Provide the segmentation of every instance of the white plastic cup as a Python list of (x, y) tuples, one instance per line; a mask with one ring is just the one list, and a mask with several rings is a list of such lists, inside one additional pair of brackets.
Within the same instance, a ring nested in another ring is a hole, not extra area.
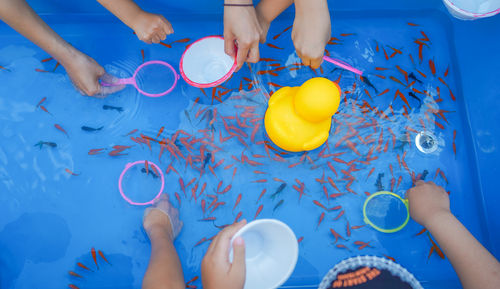
[[(294, 232), (284, 223), (278, 220), (272, 219), (260, 219), (249, 223), (239, 230), (232, 238), (231, 245), (236, 237), (240, 237), (244, 238), (245, 246), (246, 276), (244, 289), (272, 289), (281, 286), (290, 276), (294, 270), (298, 257), (298, 243)], [(230, 257), (231, 263), (233, 259), (233, 250), (231, 246)]]
[(200, 39), (189, 45), (181, 57), (180, 64), (180, 74), (187, 83), (195, 87), (205, 88), (218, 86), (219, 85), (231, 77), (237, 66), (236, 59), (227, 55), (224, 50), (224, 39), (219, 36), (209, 36)]

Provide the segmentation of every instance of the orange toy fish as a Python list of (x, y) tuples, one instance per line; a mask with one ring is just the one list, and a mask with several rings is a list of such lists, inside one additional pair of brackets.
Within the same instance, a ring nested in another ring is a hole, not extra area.
[(110, 263), (106, 258), (101, 250), (98, 250), (98, 253), (101, 258), (107, 263), (110, 265), (111, 265)]
[(93, 270), (90, 269), (86, 266), (80, 262), (78, 262), (77, 265), (78, 266), (86, 270), (91, 271)]
[(258, 208), (255, 214), (254, 219), (256, 219), (261, 212), (263, 208), (263, 207), (262, 203)]
[(269, 47), (276, 49), (281, 49), (281, 50), (284, 48), (281, 48), (273, 44), (269, 43), (265, 44)]
[(97, 261), (96, 252), (95, 248), (92, 247), (91, 250), (91, 254), (95, 263), (96, 266), (99, 271), (99, 267)]
[(48, 98), (44, 97), (38, 102), (39, 103), (35, 106), (37, 107), (41, 107), (39, 106)]
[(67, 272), (69, 273), (69, 275), (80, 278), (84, 278), (82, 276), (72, 271)]
[(317, 224), (317, 229), (323, 220), (325, 216), (325, 212), (322, 212), (320, 216), (319, 220)]
[(58, 124), (54, 124), (54, 127), (62, 132), (68, 137), (69, 137), (69, 136), (65, 130)]
[(66, 168), (65, 171), (69, 174), (73, 176), (79, 176), (80, 174), (75, 173), (70, 170), (71, 169)]

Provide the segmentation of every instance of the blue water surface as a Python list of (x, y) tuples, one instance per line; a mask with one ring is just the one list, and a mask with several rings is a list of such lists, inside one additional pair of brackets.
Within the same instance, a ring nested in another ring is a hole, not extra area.
[[(200, 275), (200, 262), (210, 242), (201, 242), (217, 234), (221, 226), (234, 222), (241, 211), (241, 218), (277, 218), (287, 223), (301, 240), (298, 265), (286, 285), (315, 287), (327, 271), (342, 259), (362, 254), (391, 257), (408, 269), (428, 288), (459, 287), (458, 279), (447, 259), (428, 254), (432, 244), (427, 234), (416, 235), (423, 228), (411, 220), (403, 230), (393, 234), (381, 233), (363, 224), (362, 205), (368, 195), (382, 189), (403, 195), (416, 179), (424, 176), (449, 190), (453, 212), (481, 242), (488, 242), (488, 236), (478, 179), (471, 171), (475, 166), (468, 119), (459, 76), (459, 68), (449, 32), (452, 26), (446, 14), (428, 11), (408, 13), (400, 11), (379, 13), (336, 13), (333, 19), (334, 37), (327, 48), (329, 54), (363, 70), (373, 87), (353, 74), (325, 62), (317, 71), (296, 65), (300, 60), (295, 53), (289, 30), (276, 39), (272, 38), (292, 24), (293, 15), (283, 15), (271, 27), (267, 40), (279, 48), (261, 45), (261, 57), (267, 60), (244, 68), (219, 88), (202, 90), (191, 87), (182, 80), (171, 94), (158, 99), (141, 96), (132, 86), (104, 99), (85, 97), (76, 92), (62, 67), (56, 67), (55, 61), (42, 62), (48, 55), (5, 26), (0, 28), (0, 64), (9, 70), (0, 70), (0, 257), (0, 288), (60, 288), (73, 284), (81, 288), (139, 288), (149, 259), (150, 245), (141, 228), (144, 207), (130, 206), (118, 193), (118, 177), (127, 163), (145, 159), (157, 163), (165, 175), (165, 192), (180, 211), (184, 227), (175, 244), (180, 256), (186, 281)], [(81, 15), (70, 18), (47, 17), (49, 24), (72, 44), (93, 57), (112, 74), (121, 77), (130, 77), (143, 60), (162, 60), (177, 67), (182, 52), (190, 42), (207, 35), (223, 33), (220, 17), (209, 15), (194, 21), (178, 16), (169, 16), (176, 33), (165, 42), (191, 38), (189, 43), (174, 43), (171, 48), (141, 43), (126, 26), (108, 17)], [(338, 81), (343, 91), (339, 112), (334, 117), (330, 138), (326, 144), (307, 154), (284, 154), (275, 151), (264, 131), (263, 117), (269, 96), (281, 86), (297, 86), (315, 75)], [(158, 190), (158, 180), (136, 169), (126, 181), (131, 196), (148, 199)], [(430, 155), (421, 154), (414, 145), (415, 131), (429, 130), (438, 137), (439, 149)], [(110, 155), (116, 145), (131, 146), (119, 156)], [(91, 247), (101, 251), (109, 262), (98, 256), (96, 265), (91, 254)], [(419, 46), (414, 40), (429, 37), (419, 59)], [(54, 142), (58, 147), (35, 146), (39, 141)], [(95, 132), (82, 131), (82, 125), (103, 129)], [(413, 74), (417, 80), (407, 79), (402, 71)], [(43, 97), (46, 112), (36, 105)], [(104, 110), (103, 105), (118, 107), (122, 110)], [(312, 201), (318, 201), (326, 207), (339, 209), (325, 210)], [(199, 221), (207, 217), (217, 217), (215, 222)], [(370, 243), (361, 251), (358, 241)], [(214, 211), (213, 196), (221, 203)], [(55, 128), (56, 123), (65, 129), (67, 135)], [(332, 229), (341, 236), (337, 241), (332, 234)], [(261, 72), (276, 70), (277, 76)], [(91, 149), (101, 149), (99, 154), (91, 154)], [(70, 276), (70, 270), (84, 277)], [(235, 207), (236, 200), (241, 193), (241, 202)], [(347, 143), (344, 137), (355, 132)], [(325, 219), (318, 225), (322, 212)], [(199, 278), (193, 285), (201, 286)], [(436, 64), (432, 71), (429, 61)]]

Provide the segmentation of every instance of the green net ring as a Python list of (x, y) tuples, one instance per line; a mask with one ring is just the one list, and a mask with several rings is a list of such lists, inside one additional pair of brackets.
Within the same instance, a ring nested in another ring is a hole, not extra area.
[[(365, 201), (363, 207), (363, 214), (364, 222), (372, 227), (377, 230), (384, 233), (394, 233), (399, 231), (404, 228), (407, 224), (410, 218), (408, 202), (408, 200), (402, 198), (398, 195), (394, 193), (386, 191), (380, 191), (370, 195)], [(407, 215), (405, 221), (399, 226), (395, 228), (391, 229), (385, 229), (380, 227), (376, 225), (367, 217), (366, 210), (367, 205), (370, 200), (379, 195), (389, 195), (395, 197), (401, 201), (405, 206), (406, 207)]]

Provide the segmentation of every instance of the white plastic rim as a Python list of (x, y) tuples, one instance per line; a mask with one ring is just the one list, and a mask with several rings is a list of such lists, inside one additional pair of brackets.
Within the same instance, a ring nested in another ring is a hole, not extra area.
[[(242, 237), (245, 242), (246, 275), (244, 289), (273, 289), (278, 287), (285, 283), (293, 272), (297, 262), (298, 256), (298, 243), (294, 232), (284, 223), (278, 220), (272, 219), (260, 219), (247, 224), (234, 235), (231, 241), (232, 244), (235, 238)], [(230, 255), (230, 261), (232, 262), (233, 251), (231, 246)]]
[(222, 83), (231, 77), (232, 73), (236, 70), (236, 58), (233, 58), (227, 55), (224, 50), (224, 39), (219, 36), (209, 36), (200, 39), (188, 46), (181, 58), (180, 63), (180, 74), (189, 85), (202, 88), (214, 87)]
[(473, 20), (481, 18), (490, 17), (500, 13), (500, 0), (443, 0), (446, 7), (453, 16), (459, 19), (466, 20)]

